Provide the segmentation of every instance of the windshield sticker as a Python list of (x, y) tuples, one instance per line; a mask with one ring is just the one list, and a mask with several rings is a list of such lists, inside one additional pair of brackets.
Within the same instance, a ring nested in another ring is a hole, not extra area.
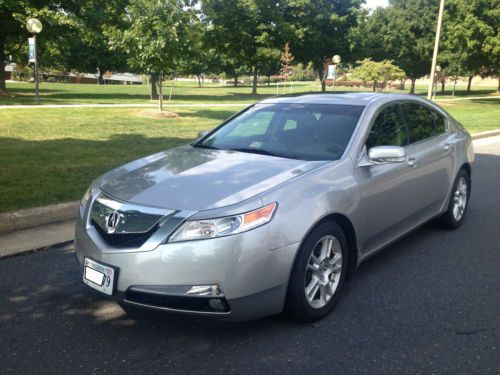
[(254, 148), (260, 148), (262, 146), (263, 142), (255, 141), (253, 141), (249, 146), (249, 147)]

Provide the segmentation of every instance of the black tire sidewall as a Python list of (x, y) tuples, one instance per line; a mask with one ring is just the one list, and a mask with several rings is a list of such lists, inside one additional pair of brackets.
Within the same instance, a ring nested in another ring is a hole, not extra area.
[[(449, 204), (447, 210), (443, 216), (441, 221), (443, 225), (447, 228), (451, 229), (455, 229), (459, 227), (463, 222), (467, 212), (469, 205), (470, 196), (471, 192), (471, 182), (469, 174), (462, 168), (457, 175), (455, 179), (449, 200)], [(460, 219), (456, 220), (453, 214), (454, 199), (454, 195), (457, 188), (458, 183), (461, 177), (464, 177), (467, 184), (467, 200), (464, 212)]]
[[(348, 266), (348, 243), (344, 232), (340, 226), (336, 222), (328, 221), (320, 224), (310, 232), (302, 244), (295, 260), (290, 279), (287, 296), (286, 310), (293, 318), (306, 322), (313, 322), (322, 319), (332, 310), (336, 303), (346, 277)], [(340, 244), (342, 252), (342, 268), (339, 283), (332, 297), (324, 307), (317, 309), (310, 306), (306, 299), (304, 288), (304, 283), (307, 265), (310, 255), (318, 241), (326, 235), (332, 235), (336, 237)]]

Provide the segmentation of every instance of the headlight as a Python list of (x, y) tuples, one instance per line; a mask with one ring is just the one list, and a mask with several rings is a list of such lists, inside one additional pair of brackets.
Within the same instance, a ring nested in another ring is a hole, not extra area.
[(98, 190), (99, 186), (98, 180), (97, 180), (92, 182), (92, 183), (83, 196), (80, 203), (80, 209), (83, 211), (87, 205), (88, 201), (90, 200), (92, 196), (96, 196), (98, 194)]
[(273, 203), (262, 208), (243, 214), (227, 217), (203, 220), (195, 221), (186, 221), (170, 238), (168, 242), (174, 242), (204, 239), (226, 236), (244, 232), (268, 223), (272, 218), (278, 203)]

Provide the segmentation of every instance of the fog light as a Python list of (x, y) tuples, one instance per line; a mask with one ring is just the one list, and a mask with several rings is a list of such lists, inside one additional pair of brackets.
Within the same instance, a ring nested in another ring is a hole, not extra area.
[(209, 305), (213, 310), (221, 312), (226, 311), (227, 311), (227, 307), (225, 302), (221, 299), (216, 299), (212, 298), (210, 299), (209, 300)]
[(199, 285), (190, 287), (190, 288), (186, 293), (187, 295), (194, 296), (212, 296), (223, 297), (224, 295), (219, 285), (214, 284), (216, 285)]

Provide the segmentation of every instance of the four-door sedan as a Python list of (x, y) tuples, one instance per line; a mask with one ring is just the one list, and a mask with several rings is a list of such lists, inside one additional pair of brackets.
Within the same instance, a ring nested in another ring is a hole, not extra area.
[(84, 283), (117, 300), (124, 306), (139, 306), (160, 310), (235, 320), (246, 320), (286, 311), (299, 320), (316, 321), (332, 311), (347, 277), (352, 276), (360, 263), (392, 242), (431, 219), (435, 219), (447, 228), (458, 228), (464, 219), (471, 187), (471, 166), (474, 156), (470, 136), (461, 125), (436, 105), (413, 95), (357, 93), (333, 95), (309, 95), (268, 99), (248, 107), (193, 143), (143, 158), (106, 173), (94, 182), (82, 200), (76, 227), (76, 253), (82, 269)]

